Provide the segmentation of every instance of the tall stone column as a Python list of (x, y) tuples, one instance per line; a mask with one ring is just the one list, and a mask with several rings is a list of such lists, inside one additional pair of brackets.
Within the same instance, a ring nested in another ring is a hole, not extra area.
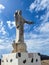
[(12, 52), (26, 52), (27, 51), (27, 47), (25, 43), (24, 42), (24, 25), (25, 23), (30, 24), (32, 24), (32, 22), (29, 22), (24, 19), (23, 20), (22, 13), (21, 11), (16, 11), (14, 15), (15, 19), (16, 31), (16, 38), (14, 43), (12, 44), (14, 49)]

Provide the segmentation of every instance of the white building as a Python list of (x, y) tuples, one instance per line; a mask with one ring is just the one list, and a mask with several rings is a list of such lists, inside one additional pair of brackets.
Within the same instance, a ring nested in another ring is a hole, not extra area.
[(1, 61), (1, 65), (41, 65), (41, 62), (39, 54), (35, 53), (29, 53), (23, 52), (21, 53), (17, 53), (5, 54), (3, 55)]

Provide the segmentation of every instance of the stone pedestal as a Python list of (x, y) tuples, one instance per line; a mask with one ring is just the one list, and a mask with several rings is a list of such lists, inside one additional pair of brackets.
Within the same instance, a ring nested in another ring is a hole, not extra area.
[(27, 48), (25, 43), (16, 43), (12, 44), (12, 45), (14, 49), (12, 52), (12, 53), (19, 52), (27, 52), (26, 48)]

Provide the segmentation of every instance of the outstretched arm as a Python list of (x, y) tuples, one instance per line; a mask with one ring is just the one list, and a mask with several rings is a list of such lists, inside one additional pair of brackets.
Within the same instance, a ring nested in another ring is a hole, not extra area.
[(34, 24), (34, 22), (25, 21), (25, 23), (30, 24)]

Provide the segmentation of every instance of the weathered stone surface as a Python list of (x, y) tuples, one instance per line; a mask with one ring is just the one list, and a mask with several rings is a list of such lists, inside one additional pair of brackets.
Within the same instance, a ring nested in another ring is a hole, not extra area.
[(25, 43), (23, 43), (15, 44), (17, 43), (13, 44), (13, 46), (14, 50), (12, 51), (13, 53), (18, 52), (27, 52), (26, 48), (27, 48)]

